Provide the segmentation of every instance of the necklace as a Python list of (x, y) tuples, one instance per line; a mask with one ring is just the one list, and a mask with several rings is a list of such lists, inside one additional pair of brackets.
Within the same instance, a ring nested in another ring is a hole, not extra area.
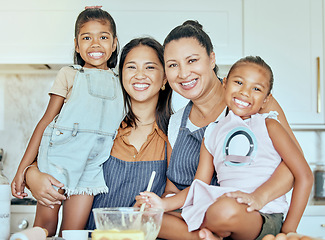
[(149, 123), (147, 123), (139, 124), (138, 122), (137, 126), (147, 126), (152, 124), (156, 121), (155, 120)]

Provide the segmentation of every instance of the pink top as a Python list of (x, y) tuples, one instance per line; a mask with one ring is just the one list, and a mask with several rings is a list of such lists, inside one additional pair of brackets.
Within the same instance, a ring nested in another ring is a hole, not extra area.
[[(220, 196), (227, 192), (239, 190), (246, 192), (252, 192), (258, 187), (268, 180), (281, 161), (281, 158), (274, 148), (266, 127), (265, 118), (272, 118), (276, 119), (277, 113), (273, 112), (265, 114), (255, 114), (249, 119), (243, 120), (230, 111), (228, 115), (217, 123), (211, 123), (206, 130), (205, 135), (205, 146), (214, 158), (213, 162), (217, 175), (219, 186), (211, 186), (199, 180), (195, 180), (192, 184), (183, 208), (182, 216), (187, 223), (190, 231), (198, 229), (202, 223), (207, 208)], [(266, 213), (285, 213), (289, 209), (284, 195), (263, 207), (260, 211)]]

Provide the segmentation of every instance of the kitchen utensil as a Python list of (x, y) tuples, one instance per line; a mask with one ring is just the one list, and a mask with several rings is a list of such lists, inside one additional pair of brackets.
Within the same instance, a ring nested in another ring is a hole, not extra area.
[(10, 240), (45, 240), (48, 234), (47, 230), (40, 227), (33, 227), (17, 233), (13, 234), (10, 238)]
[(62, 237), (66, 240), (88, 240), (88, 238), (89, 232), (93, 232), (92, 231), (86, 230), (63, 230), (62, 233)]
[[(154, 178), (155, 178), (156, 172), (154, 171), (153, 170), (148, 184), (147, 189), (146, 191), (150, 192), (153, 182)], [(140, 211), (143, 211), (145, 209), (146, 203), (143, 203), (141, 206)]]
[(97, 208), (93, 209), (94, 217), (96, 226), (96, 230), (92, 234), (92, 239), (95, 240), (100, 239), (105, 237), (109, 239), (113, 239), (120, 240), (118, 239), (147, 240), (152, 240), (156, 239), (160, 229), (162, 220), (163, 213), (163, 209), (158, 209), (152, 208), (141, 211), (140, 208), (124, 207), (119, 208)]

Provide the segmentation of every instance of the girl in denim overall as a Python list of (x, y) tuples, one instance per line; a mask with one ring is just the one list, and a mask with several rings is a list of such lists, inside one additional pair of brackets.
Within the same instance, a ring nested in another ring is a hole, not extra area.
[[(108, 159), (117, 130), (124, 116), (123, 97), (121, 86), (116, 74), (111, 70), (116, 66), (118, 51), (117, 46), (116, 27), (113, 19), (107, 12), (97, 8), (88, 8), (79, 14), (75, 26), (75, 62), (79, 65), (61, 68), (50, 92), (50, 100), (46, 112), (35, 129), (12, 184), (12, 192), (15, 197), (23, 198), (27, 194), (23, 192), (24, 186), (24, 172), (32, 163), (36, 157), (39, 169), (54, 177), (65, 185), (60, 190), (65, 192), (67, 199), (64, 204), (61, 230), (70, 229), (84, 229), (92, 206), (93, 196), (102, 193), (107, 193), (108, 189), (104, 181), (102, 163)], [(60, 205), (55, 205), (53, 209), (43, 206), (46, 203), (38, 203), (34, 225), (46, 228), (52, 237), (56, 232)]]

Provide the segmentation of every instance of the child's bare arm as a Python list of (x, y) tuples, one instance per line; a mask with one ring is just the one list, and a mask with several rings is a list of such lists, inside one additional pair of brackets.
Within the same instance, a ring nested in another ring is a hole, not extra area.
[(24, 193), (24, 179), (23, 172), (25, 168), (34, 162), (37, 157), (39, 145), (44, 131), (47, 126), (54, 118), (60, 111), (64, 102), (64, 98), (60, 96), (56, 95), (51, 95), (49, 103), (47, 108), (43, 116), (37, 125), (32, 135), (26, 150), (17, 170), (16, 174), (11, 184), (12, 195), (18, 198), (22, 198), (27, 195)]
[[(188, 187), (181, 191), (176, 192), (174, 196), (159, 199), (159, 197), (153, 193), (146, 192), (142, 193), (138, 196), (137, 201), (139, 201), (143, 197), (144, 199), (148, 199), (148, 203), (153, 207), (163, 208), (166, 211), (172, 211), (181, 208), (184, 204), (190, 187)], [(201, 146), (199, 163), (195, 177), (195, 179), (199, 179), (209, 184), (210, 184), (214, 172), (213, 159), (212, 155), (209, 153), (204, 144), (204, 138), (201, 145)]]
[(282, 126), (284, 128), (291, 138), (295, 143), (302, 153), (304, 153), (303, 152), (300, 145), (295, 136), (286, 118), (285, 114), (283, 110), (279, 104), (273, 96), (271, 95), (268, 102), (267, 102), (266, 106), (265, 106), (261, 109), (260, 113), (267, 113), (271, 111), (276, 111), (279, 115), (278, 114), (278, 119)]
[(266, 119), (266, 124), (268, 131), (270, 137), (276, 150), (279, 154), (292, 173), (294, 177), (294, 188), (292, 193), (292, 197), (288, 214), (282, 228), (282, 232), (286, 233), (291, 232), (295, 232), (302, 216), (305, 208), (306, 207), (313, 182), (313, 175), (311, 170), (301, 151), (296, 144), (289, 135), (286, 130), (282, 127), (280, 123), (275, 120), (271, 119)]
[(215, 170), (213, 162), (213, 157), (207, 149), (205, 145), (205, 139), (203, 138), (200, 150), (200, 157), (198, 167), (195, 175), (195, 179), (198, 179), (208, 184), (210, 184)]

